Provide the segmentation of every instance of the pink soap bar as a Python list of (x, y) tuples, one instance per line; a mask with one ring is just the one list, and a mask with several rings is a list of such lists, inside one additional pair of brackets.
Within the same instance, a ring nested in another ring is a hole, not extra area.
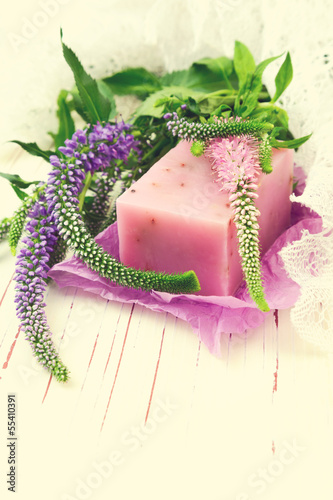
[[(117, 199), (117, 213), (120, 259), (124, 264), (138, 269), (177, 273), (194, 270), (198, 277), (201, 287), (200, 295), (233, 295), (243, 279), (240, 258), (238, 252), (236, 228), (233, 222), (233, 213), (229, 203), (228, 194), (219, 191), (216, 175), (212, 173), (210, 160), (203, 156), (196, 158), (190, 152), (191, 143), (182, 141), (155, 164), (145, 175)], [(262, 173), (259, 179), (258, 197), (256, 204), (261, 213), (259, 218), (260, 230), (259, 235), (262, 253), (266, 251), (274, 241), (289, 225), (291, 205), (289, 198), (292, 190), (293, 178), (293, 150), (273, 150), (273, 172), (267, 175)]]

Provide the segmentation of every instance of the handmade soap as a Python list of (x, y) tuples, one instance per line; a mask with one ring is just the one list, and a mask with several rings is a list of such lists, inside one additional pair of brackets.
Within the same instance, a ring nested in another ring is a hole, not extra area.
[[(233, 222), (233, 213), (228, 200), (228, 195), (220, 191), (215, 175), (212, 171), (210, 160), (203, 156), (196, 158), (190, 152), (191, 143), (183, 141), (171, 150), (117, 200), (117, 213), (119, 240), (120, 260), (126, 265), (139, 269), (176, 273), (191, 270), (196, 271), (201, 287), (200, 295), (233, 295), (243, 279), (240, 258), (238, 253), (236, 227)], [(273, 150), (273, 172), (269, 174), (261, 174), (259, 179), (258, 198), (255, 203), (261, 214), (258, 219), (260, 227), (259, 235), (262, 254), (266, 251), (274, 241), (289, 225), (291, 205), (289, 198), (292, 190), (293, 178), (293, 150)]]

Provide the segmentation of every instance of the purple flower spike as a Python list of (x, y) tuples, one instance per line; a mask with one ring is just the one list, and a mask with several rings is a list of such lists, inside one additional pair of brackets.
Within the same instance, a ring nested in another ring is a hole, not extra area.
[[(97, 192), (92, 207), (97, 215), (105, 217), (108, 204), (108, 195), (121, 174), (120, 170), (116, 170), (116, 160), (126, 161), (133, 150), (139, 157), (138, 141), (129, 133), (130, 125), (123, 122), (113, 124), (108, 123), (104, 125), (98, 123), (83, 130), (77, 130), (59, 151), (67, 158), (61, 159), (54, 154), (49, 158), (52, 168), (43, 194), (30, 210), (29, 219), (25, 227), (26, 236), (20, 240), (24, 245), (18, 254), (15, 279), (16, 283), (16, 294), (15, 299), (17, 315), (21, 322), (21, 326), (39, 362), (46, 368), (60, 381), (67, 381), (69, 373), (60, 359), (51, 338), (51, 332), (47, 324), (43, 299), (47, 281), (47, 273), (59, 256), (63, 258), (65, 250), (64, 242), (69, 246), (83, 248), (81, 252), (83, 257), (90, 252), (88, 247), (90, 235), (86, 232), (83, 220), (79, 210), (79, 195), (88, 171), (92, 175), (98, 170), (100, 176), (96, 181)], [(0, 234), (6, 230), (5, 223), (0, 228)]]
[[(66, 381), (68, 377), (68, 371), (59, 358), (58, 354), (52, 341), (49, 328), (47, 324), (43, 301), (47, 275), (49, 269), (48, 262), (56, 242), (58, 233), (54, 223), (53, 215), (48, 215), (45, 200), (36, 202), (31, 211), (25, 230), (29, 235), (24, 240), (25, 246), (20, 251), (17, 257), (15, 278), (16, 284), (16, 294), (15, 299), (17, 316), (21, 321), (21, 327), (26, 334), (28, 340), (38, 361), (47, 368), (60, 381)], [(42, 243), (45, 248), (44, 252), (38, 251)]]

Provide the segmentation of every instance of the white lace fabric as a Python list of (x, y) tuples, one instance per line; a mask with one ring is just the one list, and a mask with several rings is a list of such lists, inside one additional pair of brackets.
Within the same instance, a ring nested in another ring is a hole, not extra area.
[[(0, 83), (2, 96), (13, 96), (3, 100), (2, 109), (5, 119), (0, 124), (0, 133), (3, 141), (14, 139), (39, 142), (44, 147), (48, 140), (47, 131), (56, 129), (56, 98), (60, 88), (70, 88), (73, 82), (71, 73), (62, 58), (59, 36), (59, 25), (63, 28), (65, 42), (75, 51), (94, 77), (100, 77), (129, 66), (144, 66), (153, 71), (169, 71), (186, 68), (194, 61), (202, 57), (233, 56), (234, 40), (240, 40), (250, 48), (257, 62), (290, 51), (294, 69), (293, 81), (278, 103), (290, 116), (289, 126), (296, 138), (313, 132), (313, 137), (296, 153), (296, 161), (309, 175), (306, 189), (299, 201), (316, 211), (323, 219), (323, 231), (313, 236), (304, 231), (301, 239), (283, 249), (282, 254), (287, 272), (301, 287), (301, 295), (291, 314), (291, 319), (300, 335), (326, 349), (333, 351), (333, 205), (332, 171), (333, 145), (332, 135), (333, 111), (333, 40), (332, 36), (333, 4), (330, 0), (282, 0), (275, 2), (268, 0), (154, 0), (100, 0), (96, 2), (85, 0), (80, 1), (80, 17), (76, 15), (77, 4), (69, 0), (60, 7), (58, 15), (51, 19), (47, 28), (40, 28), (27, 44), (15, 50), (8, 40), (8, 33), (22, 34), (20, 19), (11, 19), (1, 28), (4, 35), (2, 45), (6, 70)], [(263, 79), (272, 95), (275, 89), (274, 78), (284, 55), (265, 70)], [(23, 13), (29, 21), (41, 7), (36, 0), (34, 9), (22, 1)], [(125, 114), (132, 108), (133, 98), (122, 103)]]
[(333, 171), (332, 167), (319, 167), (311, 169), (304, 193), (299, 197), (292, 196), (292, 200), (299, 202), (313, 210), (322, 217), (322, 231), (311, 235), (308, 230), (304, 230), (301, 239), (283, 248), (280, 253), (283, 259), (286, 270), (291, 278), (301, 286), (301, 295), (291, 312), (291, 319), (301, 337), (317, 345), (323, 349), (333, 353)]

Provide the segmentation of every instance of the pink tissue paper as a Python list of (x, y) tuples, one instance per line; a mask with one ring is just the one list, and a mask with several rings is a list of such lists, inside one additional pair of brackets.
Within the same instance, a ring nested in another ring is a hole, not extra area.
[[(233, 296), (175, 295), (163, 292), (152, 291), (148, 292), (132, 289), (117, 285), (104, 278), (99, 276), (97, 272), (91, 270), (79, 259), (74, 256), (52, 267), (48, 274), (60, 287), (73, 286), (98, 295), (105, 299), (129, 303), (137, 303), (154, 311), (167, 312), (189, 323), (199, 338), (214, 355), (220, 355), (220, 343), (221, 335), (233, 333), (244, 334), (247, 329), (258, 327), (264, 320), (266, 313), (259, 310), (249, 296), (244, 281)], [(271, 309), (286, 309), (294, 305), (300, 294), (300, 286), (289, 278), (286, 273), (279, 252), (284, 246), (301, 238), (303, 230), (307, 229), (312, 234), (319, 232), (322, 227), (321, 218), (315, 213), (296, 202), (292, 204), (291, 225), (273, 244), (265, 254), (262, 259), (263, 284), (268, 304)], [(116, 222), (98, 235), (95, 239), (103, 248), (108, 253), (119, 259), (119, 244)], [(294, 175), (298, 181), (295, 191), (295, 195), (299, 195), (304, 191), (305, 177), (301, 168), (297, 166), (294, 170)]]

